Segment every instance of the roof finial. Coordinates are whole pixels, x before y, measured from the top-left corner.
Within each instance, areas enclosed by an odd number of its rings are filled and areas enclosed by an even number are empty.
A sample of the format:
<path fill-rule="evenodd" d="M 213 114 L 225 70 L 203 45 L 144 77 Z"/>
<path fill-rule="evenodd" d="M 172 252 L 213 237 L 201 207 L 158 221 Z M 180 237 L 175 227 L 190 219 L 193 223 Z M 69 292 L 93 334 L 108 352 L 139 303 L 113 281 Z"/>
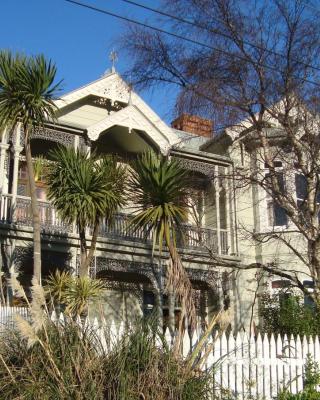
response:
<path fill-rule="evenodd" d="M 116 70 L 115 69 L 115 64 L 118 60 L 118 56 L 117 52 L 113 49 L 110 53 L 109 58 L 112 63 L 111 71 L 113 74 Z"/>
<path fill-rule="evenodd" d="M 133 87 L 132 83 L 129 83 L 128 86 L 129 96 L 128 105 L 131 106 L 132 104 L 132 93 Z"/>

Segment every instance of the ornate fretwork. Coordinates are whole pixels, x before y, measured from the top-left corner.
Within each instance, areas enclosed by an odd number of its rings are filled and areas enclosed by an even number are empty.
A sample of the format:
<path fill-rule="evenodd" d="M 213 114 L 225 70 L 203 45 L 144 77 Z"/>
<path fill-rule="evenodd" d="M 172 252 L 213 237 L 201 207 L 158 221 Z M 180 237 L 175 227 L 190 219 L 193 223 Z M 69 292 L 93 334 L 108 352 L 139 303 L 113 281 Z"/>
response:
<path fill-rule="evenodd" d="M 192 281 L 200 282 L 205 284 L 212 290 L 216 291 L 221 285 L 221 279 L 220 274 L 218 271 L 206 270 L 199 269 L 187 268 L 187 272 L 190 279 Z"/>
<path fill-rule="evenodd" d="M 126 272 L 135 273 L 147 277 L 154 288 L 158 290 L 159 282 L 159 270 L 156 264 L 133 261 L 123 260 L 118 260 L 100 257 L 97 257 L 96 262 L 96 274 L 106 270 L 125 273 Z"/>
<path fill-rule="evenodd" d="M 9 155 L 7 152 L 4 159 L 4 174 L 9 180 Z"/>
<path fill-rule="evenodd" d="M 126 103 L 126 105 L 129 101 L 130 93 L 130 88 L 124 81 L 120 80 L 112 80 L 114 81 L 110 81 L 109 86 L 101 90 L 101 94 L 102 96 L 110 99 L 113 105 L 116 101 L 119 102 Z"/>
<path fill-rule="evenodd" d="M 129 291 L 133 294 L 136 294 L 137 298 L 141 296 L 141 292 L 143 288 L 143 285 L 138 283 L 128 282 L 113 281 L 109 280 L 111 281 L 106 281 L 104 286 L 108 289 L 112 290 L 125 291 Z"/>
<path fill-rule="evenodd" d="M 62 251 L 62 252 L 50 250 L 45 248 L 43 248 L 41 252 L 42 261 L 44 266 L 48 271 L 50 268 L 54 269 L 59 268 L 63 268 L 66 270 L 70 270 L 71 254 L 67 251 Z M 14 262 L 14 263 L 18 270 L 22 270 L 27 269 L 27 267 L 33 264 L 33 246 L 31 242 L 29 246 L 16 246 L 13 251 L 10 257 L 10 262 Z"/>
<path fill-rule="evenodd" d="M 74 135 L 63 131 L 61 131 L 54 129 L 49 128 L 35 127 L 32 132 L 30 137 L 33 139 L 41 139 L 51 141 L 62 144 L 63 145 L 69 147 L 74 145 Z M 25 140 L 23 131 L 21 128 L 20 139 L 20 145 L 24 147 L 24 140 Z"/>
<path fill-rule="evenodd" d="M 109 114 L 113 112 L 116 112 L 122 109 L 128 105 L 124 103 L 119 101 L 112 101 L 111 99 L 104 97 L 94 97 L 92 100 L 92 104 L 98 106 L 102 107 L 107 109 Z"/>
<path fill-rule="evenodd" d="M 133 273 L 139 276 L 139 275 L 148 279 L 154 289 L 157 291 L 159 290 L 161 277 L 161 271 L 157 264 L 134 261 L 124 260 L 118 260 L 109 258 L 101 257 L 95 257 L 92 261 L 90 267 L 90 276 L 95 277 L 105 271 L 107 272 L 126 273 Z M 77 259 L 77 267 L 79 270 L 79 265 L 80 259 L 78 254 Z"/>
<path fill-rule="evenodd" d="M 181 166 L 186 169 L 191 171 L 198 172 L 212 179 L 213 179 L 214 175 L 214 165 L 210 163 L 208 163 L 201 161 L 195 160 L 179 157 L 174 157 L 175 160 L 178 161 Z"/>

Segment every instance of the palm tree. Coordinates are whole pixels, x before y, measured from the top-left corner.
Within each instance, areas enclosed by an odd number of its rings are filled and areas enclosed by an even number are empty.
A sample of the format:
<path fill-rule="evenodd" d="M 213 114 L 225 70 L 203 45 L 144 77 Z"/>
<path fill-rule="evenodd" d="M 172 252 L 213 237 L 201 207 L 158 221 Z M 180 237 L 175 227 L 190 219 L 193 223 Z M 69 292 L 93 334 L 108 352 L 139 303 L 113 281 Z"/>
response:
<path fill-rule="evenodd" d="M 89 271 L 90 263 L 94 255 L 100 224 L 103 219 L 110 223 L 117 209 L 125 203 L 125 169 L 117 164 L 116 159 L 110 156 L 105 156 L 100 159 L 94 156 L 88 157 L 88 153 L 60 147 L 56 150 L 51 152 L 50 154 L 54 162 L 50 168 L 47 176 L 48 190 L 48 196 L 61 218 L 68 223 L 77 225 L 79 235 L 81 256 L 80 265 L 80 276 L 87 276 Z M 92 235 L 91 244 L 88 252 L 87 244 L 86 231 L 87 227 L 92 228 Z"/>
<path fill-rule="evenodd" d="M 105 288 L 105 284 L 102 280 L 96 279 L 92 279 L 87 276 L 79 277 L 75 277 L 66 272 L 62 271 L 56 270 L 54 274 L 50 275 L 46 282 L 45 288 L 46 290 L 46 294 L 49 295 L 55 306 L 60 311 L 62 305 L 64 305 L 67 314 L 69 313 L 75 316 L 83 316 L 87 313 L 89 302 L 100 298 Z"/>
<path fill-rule="evenodd" d="M 152 232 L 153 240 L 153 253 L 157 244 L 160 256 L 165 243 L 169 251 L 170 260 L 167 272 L 167 287 L 170 292 L 174 292 L 181 301 L 188 316 L 190 324 L 194 327 L 196 314 L 193 300 L 191 283 L 187 274 L 183 266 L 177 250 L 177 239 L 178 235 L 182 235 L 182 224 L 187 221 L 188 205 L 186 200 L 188 196 L 188 176 L 186 171 L 176 161 L 170 160 L 162 156 L 158 156 L 152 152 L 147 152 L 138 157 L 132 164 L 131 175 L 129 181 L 129 192 L 136 206 L 135 215 L 131 221 L 131 225 L 136 229 L 141 228 L 147 232 Z"/>
<path fill-rule="evenodd" d="M 54 103 L 54 97 L 59 87 L 60 83 L 54 84 L 56 73 L 56 67 L 51 61 L 47 61 L 43 55 L 29 57 L 19 54 L 13 54 L 7 51 L 2 51 L 0 54 L 0 128 L 9 127 L 14 127 L 21 123 L 25 139 L 24 144 L 28 176 L 28 180 L 33 220 L 33 260 L 34 266 L 33 271 L 34 275 L 39 282 L 41 281 L 41 247 L 39 210 L 35 184 L 30 141 L 30 135 L 34 126 L 43 126 L 46 121 L 54 119 L 56 107 Z"/>

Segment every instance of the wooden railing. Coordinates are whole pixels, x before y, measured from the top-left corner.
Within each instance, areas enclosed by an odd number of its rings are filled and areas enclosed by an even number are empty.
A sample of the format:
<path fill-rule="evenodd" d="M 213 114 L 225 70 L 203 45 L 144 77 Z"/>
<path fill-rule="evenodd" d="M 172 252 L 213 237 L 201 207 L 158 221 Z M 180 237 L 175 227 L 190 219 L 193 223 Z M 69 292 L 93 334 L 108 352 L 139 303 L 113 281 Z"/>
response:
<path fill-rule="evenodd" d="M 229 253 L 228 232 L 220 229 L 220 233 L 215 229 L 201 227 L 185 224 L 182 229 L 181 235 L 178 235 L 177 241 L 180 248 L 200 249 L 207 248 L 216 253 L 226 255 Z M 29 197 L 21 196 L 17 196 L 14 200 L 11 194 L 4 194 L 0 196 L 0 222 L 3 223 L 32 227 L 32 218 L 31 201 Z M 135 229 L 130 224 L 130 214 L 118 213 L 111 224 L 102 223 L 100 230 L 99 235 L 105 237 L 150 243 L 152 242 L 152 232 L 148 229 Z M 46 232 L 70 233 L 74 230 L 72 226 L 64 222 L 59 218 L 55 209 L 49 202 L 43 201 L 38 201 L 39 207 L 41 228 Z M 220 236 L 220 241 L 218 241 L 218 233 Z"/>

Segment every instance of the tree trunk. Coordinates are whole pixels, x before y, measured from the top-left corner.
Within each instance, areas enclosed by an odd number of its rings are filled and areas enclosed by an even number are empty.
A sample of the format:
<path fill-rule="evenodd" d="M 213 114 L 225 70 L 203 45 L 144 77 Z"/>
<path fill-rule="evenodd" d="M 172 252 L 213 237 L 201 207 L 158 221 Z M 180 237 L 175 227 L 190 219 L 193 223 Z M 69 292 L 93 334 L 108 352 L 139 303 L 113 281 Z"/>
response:
<path fill-rule="evenodd" d="M 308 245 L 309 259 L 310 263 L 309 270 L 314 282 L 314 299 L 319 306 L 320 304 L 320 242 L 319 240 L 315 240 L 313 241 L 309 241 Z"/>
<path fill-rule="evenodd" d="M 85 234 L 85 228 L 80 228 L 79 226 L 80 249 L 80 261 L 79 276 L 82 277 L 88 276 L 88 271 L 85 266 L 87 257 L 86 237 Z"/>
<path fill-rule="evenodd" d="M 169 262 L 167 270 L 167 284 L 168 290 L 173 292 L 177 298 L 181 300 L 182 305 L 185 309 L 188 321 L 192 328 L 196 328 L 196 311 L 193 296 L 192 284 L 184 267 L 183 267 L 181 259 L 174 245 L 166 239 L 167 245 L 169 250 L 170 256 Z"/>
<path fill-rule="evenodd" d="M 40 222 L 39 207 L 37 198 L 36 187 L 34 177 L 34 170 L 32 160 L 31 147 L 30 143 L 29 130 L 28 126 L 24 126 L 25 142 L 25 146 L 26 160 L 28 175 L 28 181 L 31 201 L 31 205 L 33 222 L 33 273 L 40 285 L 41 283 L 41 231 Z"/>
<path fill-rule="evenodd" d="M 90 267 L 91 259 L 92 261 L 95 252 L 98 234 L 99 230 L 100 222 L 99 220 L 95 223 L 94 227 L 91 241 L 91 245 L 89 251 L 89 252 L 84 263 L 84 265 L 83 269 L 87 271 L 87 275 L 88 275 Z"/>

